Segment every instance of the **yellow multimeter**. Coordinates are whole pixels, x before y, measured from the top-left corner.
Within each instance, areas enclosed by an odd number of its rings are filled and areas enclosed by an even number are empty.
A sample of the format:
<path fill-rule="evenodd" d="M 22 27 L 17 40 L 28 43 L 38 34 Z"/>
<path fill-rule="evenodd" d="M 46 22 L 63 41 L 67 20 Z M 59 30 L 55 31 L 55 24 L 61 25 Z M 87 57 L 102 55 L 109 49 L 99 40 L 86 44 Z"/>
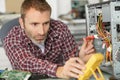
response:
<path fill-rule="evenodd" d="M 100 65 L 104 58 L 103 54 L 99 53 L 95 53 L 97 54 L 93 54 L 86 64 L 86 70 L 82 71 L 85 73 L 83 75 L 79 75 L 79 76 L 78 80 L 89 80 L 89 78 L 93 75 L 94 76 L 96 80 L 105 80 L 103 75 L 102 74 L 101 70 L 99 69 L 99 65 Z"/>

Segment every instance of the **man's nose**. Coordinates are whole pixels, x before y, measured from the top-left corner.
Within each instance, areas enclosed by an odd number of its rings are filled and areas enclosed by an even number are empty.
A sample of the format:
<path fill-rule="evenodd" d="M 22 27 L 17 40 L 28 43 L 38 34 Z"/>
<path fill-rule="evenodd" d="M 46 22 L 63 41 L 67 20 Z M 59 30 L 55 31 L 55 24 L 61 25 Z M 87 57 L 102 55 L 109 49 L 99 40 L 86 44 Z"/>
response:
<path fill-rule="evenodd" d="M 40 25 L 38 31 L 40 35 L 44 35 L 45 33 L 44 28 L 45 27 L 41 25 L 41 27 Z"/>

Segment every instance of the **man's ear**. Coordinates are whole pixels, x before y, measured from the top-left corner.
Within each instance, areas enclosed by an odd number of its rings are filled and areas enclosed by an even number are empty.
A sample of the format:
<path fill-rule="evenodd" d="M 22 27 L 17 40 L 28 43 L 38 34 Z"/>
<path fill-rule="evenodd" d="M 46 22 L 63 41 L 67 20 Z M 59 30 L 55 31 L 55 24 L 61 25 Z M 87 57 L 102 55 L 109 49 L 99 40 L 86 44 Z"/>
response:
<path fill-rule="evenodd" d="M 24 23 L 22 18 L 19 18 L 19 22 L 22 29 L 24 29 Z"/>

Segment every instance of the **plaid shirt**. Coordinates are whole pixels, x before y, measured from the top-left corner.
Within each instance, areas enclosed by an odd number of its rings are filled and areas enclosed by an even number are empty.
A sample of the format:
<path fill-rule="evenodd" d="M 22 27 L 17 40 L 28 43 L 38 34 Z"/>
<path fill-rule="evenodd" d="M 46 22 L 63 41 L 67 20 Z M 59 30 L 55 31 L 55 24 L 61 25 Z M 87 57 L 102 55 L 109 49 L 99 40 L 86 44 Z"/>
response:
<path fill-rule="evenodd" d="M 56 75 L 56 70 L 58 66 L 63 65 L 65 61 L 69 59 L 71 57 L 75 56 L 75 53 L 77 53 L 72 51 L 75 49 L 76 44 L 73 37 L 68 29 L 66 25 L 59 21 L 53 20 L 51 20 L 50 24 L 50 28 L 48 33 L 47 38 L 45 42 L 45 51 L 43 54 L 40 48 L 31 42 L 31 41 L 26 35 L 24 31 L 25 30 L 22 30 L 20 26 L 16 26 L 12 29 L 4 40 L 4 47 L 6 51 L 6 53 L 12 65 L 13 69 L 28 71 L 32 72 L 33 73 L 37 73 L 43 75 L 43 74 L 47 74 L 48 76 L 55 77 Z"/>

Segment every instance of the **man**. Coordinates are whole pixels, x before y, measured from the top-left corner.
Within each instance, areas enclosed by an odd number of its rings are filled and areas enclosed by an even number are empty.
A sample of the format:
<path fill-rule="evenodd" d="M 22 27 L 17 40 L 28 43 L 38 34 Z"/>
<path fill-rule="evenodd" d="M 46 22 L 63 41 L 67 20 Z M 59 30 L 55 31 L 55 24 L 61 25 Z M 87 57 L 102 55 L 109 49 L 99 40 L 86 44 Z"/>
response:
<path fill-rule="evenodd" d="M 21 8 L 21 16 L 19 20 L 20 26 L 13 27 L 13 28 L 9 33 L 4 40 L 4 47 L 6 51 L 8 57 L 12 65 L 13 69 L 28 71 L 29 71 L 32 73 L 37 73 L 43 75 L 45 74 L 51 77 L 65 78 L 69 78 L 73 77 L 74 78 L 78 78 L 79 74 L 83 74 L 82 70 L 85 69 L 85 62 L 87 62 L 89 58 L 92 54 L 94 51 L 94 49 L 92 44 L 93 40 L 87 41 L 84 39 L 83 47 L 82 45 L 81 49 L 76 57 L 76 55 L 78 47 L 74 40 L 73 36 L 71 34 L 66 25 L 59 21 L 54 20 L 50 18 L 51 12 L 51 8 L 48 3 L 44 0 L 25 0 L 22 5 Z"/>

